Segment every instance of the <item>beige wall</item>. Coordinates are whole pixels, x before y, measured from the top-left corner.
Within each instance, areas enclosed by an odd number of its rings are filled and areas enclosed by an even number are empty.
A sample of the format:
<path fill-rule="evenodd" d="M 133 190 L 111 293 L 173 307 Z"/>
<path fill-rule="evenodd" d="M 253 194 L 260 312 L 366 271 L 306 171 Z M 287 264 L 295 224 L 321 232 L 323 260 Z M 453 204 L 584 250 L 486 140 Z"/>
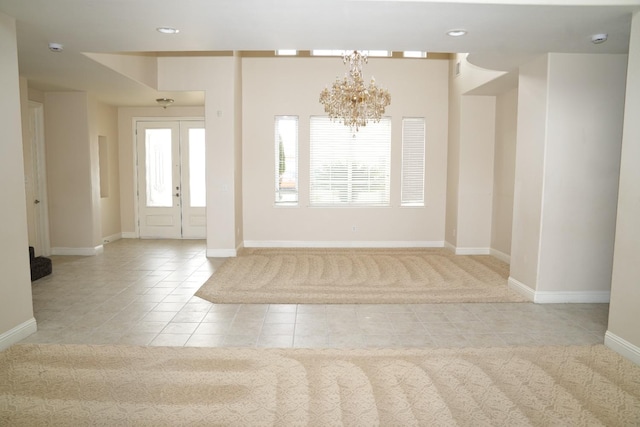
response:
<path fill-rule="evenodd" d="M 0 12 L 0 91 L 3 95 L 0 99 L 0 129 L 2 129 L 2 141 L 0 145 L 0 177 L 4 186 L 2 208 L 0 212 L 0 250 L 0 270 L 2 274 L 0 281 L 0 350 L 1 350 L 35 332 L 36 326 L 33 311 L 29 267 L 27 222 L 26 221 L 25 196 L 20 100 L 15 20 Z"/>
<path fill-rule="evenodd" d="M 459 158 L 457 239 L 456 252 L 462 254 L 489 253 L 491 240 L 491 229 L 495 132 L 495 96 L 463 96 L 461 100 L 460 117 L 460 147 Z"/>
<path fill-rule="evenodd" d="M 585 55 L 549 54 L 547 133 L 544 166 L 544 189 L 538 285 L 536 291 L 608 291 L 610 287 L 612 265 L 625 92 L 626 55 Z"/>
<path fill-rule="evenodd" d="M 20 99 L 23 141 L 23 152 L 26 200 L 26 206 L 29 246 L 35 247 L 37 257 L 41 255 L 37 244 L 36 223 L 36 205 L 32 202 L 37 198 L 35 193 L 36 189 L 35 185 L 37 177 L 34 175 L 33 158 L 31 138 L 31 133 L 29 129 L 29 110 L 28 83 L 26 78 L 20 76 Z"/>
<path fill-rule="evenodd" d="M 629 350 L 626 354 L 633 357 L 636 363 L 640 363 L 640 317 L 639 312 L 640 300 L 640 168 L 637 163 L 640 158 L 640 97 L 640 13 L 636 13 L 633 19 L 627 71 L 626 100 L 622 146 L 622 159 L 620 173 L 617 215 L 617 223 L 611 290 L 610 315 L 606 342 L 610 346 L 614 345 L 618 351 Z"/>
<path fill-rule="evenodd" d="M 512 220 L 513 212 L 513 200 L 515 172 L 518 90 L 515 88 L 496 96 L 496 108 L 494 164 L 493 199 L 491 235 L 491 249 L 498 252 L 502 258 L 508 259 L 511 253 Z"/>
<path fill-rule="evenodd" d="M 28 98 L 30 101 L 34 101 L 43 104 L 45 101 L 45 96 L 43 91 L 37 90 L 31 87 L 28 87 Z"/>
<path fill-rule="evenodd" d="M 104 137 L 107 145 L 106 157 L 108 184 L 109 191 L 107 197 L 102 197 L 100 193 L 101 179 L 100 175 L 99 156 L 92 160 L 94 185 L 92 194 L 98 199 L 99 208 L 94 211 L 100 213 L 100 240 L 111 239 L 120 237 L 121 231 L 120 208 L 119 173 L 118 126 L 117 108 L 104 104 L 91 98 L 90 103 L 90 139 L 94 153 L 98 146 L 98 141 L 100 136 Z"/>
<path fill-rule="evenodd" d="M 135 129 L 134 119 L 157 118 L 171 120 L 176 120 L 182 117 L 199 118 L 204 116 L 204 107 L 185 107 L 173 106 L 166 109 L 159 107 L 140 108 L 122 107 L 117 109 L 117 122 L 118 132 L 117 136 L 118 146 L 117 150 L 118 154 L 120 206 L 120 217 L 121 231 L 124 237 L 130 238 L 137 237 L 136 214 L 137 205 L 136 198 L 136 160 Z"/>
<path fill-rule="evenodd" d="M 607 301 L 610 284 L 624 96 L 625 55 L 589 55 L 549 54 L 520 68 L 520 77 L 511 269 L 511 278 L 521 284 L 520 288 L 539 302 L 586 302 Z"/>
<path fill-rule="evenodd" d="M 520 67 L 518 99 L 517 140 L 515 167 L 514 195 L 510 278 L 534 290 L 538 277 L 538 266 L 541 216 L 542 206 L 543 165 L 545 141 L 547 96 L 547 77 L 548 55 L 543 55 Z"/>
<path fill-rule="evenodd" d="M 158 89 L 169 91 L 205 91 L 205 101 L 206 163 L 207 167 L 206 183 L 207 189 L 207 256 L 235 256 L 237 249 L 241 244 L 237 237 L 242 234 L 242 223 L 237 222 L 237 198 L 240 192 L 236 169 L 239 164 L 236 158 L 239 148 L 240 137 L 238 131 L 242 117 L 238 115 L 239 109 L 237 105 L 241 100 L 236 98 L 240 63 L 237 57 L 164 57 L 159 59 Z"/>
<path fill-rule="evenodd" d="M 446 245 L 454 249 L 457 245 L 458 207 L 459 172 L 460 154 L 460 142 L 461 102 L 462 98 L 460 89 L 462 74 L 455 76 L 456 69 L 458 62 L 462 67 L 463 57 L 458 54 L 456 58 L 451 60 L 449 66 L 449 86 L 448 90 L 449 100 L 448 123 L 447 164 L 446 206 L 445 223 L 445 239 Z"/>
<path fill-rule="evenodd" d="M 386 114 L 392 117 L 391 180 L 391 206 L 382 208 L 309 208 L 309 116 L 326 114 L 318 100 L 320 91 L 345 72 L 345 67 L 339 58 L 244 58 L 243 63 L 243 172 L 244 238 L 247 245 L 289 244 L 346 245 L 389 244 L 393 243 L 418 245 L 431 242 L 441 245 L 443 241 L 446 182 L 448 87 L 448 61 L 373 59 L 364 67 L 365 80 L 373 75 L 380 86 L 388 89 L 393 98 Z M 299 115 L 299 205 L 295 207 L 275 207 L 273 181 L 274 115 Z M 401 122 L 403 117 L 426 117 L 426 206 L 419 208 L 400 208 Z"/>
<path fill-rule="evenodd" d="M 46 92 L 45 97 L 45 137 L 49 207 L 50 234 L 52 253 L 57 254 L 75 253 L 89 255 L 94 248 L 101 244 L 99 226 L 96 222 L 95 172 L 91 167 L 97 167 L 96 158 L 91 142 L 89 124 L 89 95 L 83 92 Z"/>
<path fill-rule="evenodd" d="M 243 202 L 243 164 L 242 153 L 243 149 L 242 112 L 243 107 L 242 98 L 243 91 L 242 70 L 242 59 L 237 53 L 234 57 L 235 62 L 234 67 L 235 72 L 234 83 L 234 89 L 235 109 L 234 116 L 237 120 L 234 120 L 235 126 L 234 132 L 235 138 L 234 143 L 235 173 L 234 177 L 235 181 L 235 237 L 236 245 L 240 245 L 244 240 L 244 232 L 243 215 L 244 211 Z"/>
<path fill-rule="evenodd" d="M 447 187 L 445 238 L 448 246 L 460 253 L 489 253 L 490 247 L 493 180 L 493 148 L 495 137 L 495 99 L 491 96 L 475 96 L 467 95 L 476 89 L 502 76 L 504 72 L 481 69 L 467 62 L 465 54 L 458 54 L 450 62 L 448 129 Z M 454 75 L 457 67 L 460 71 L 458 75 Z"/>

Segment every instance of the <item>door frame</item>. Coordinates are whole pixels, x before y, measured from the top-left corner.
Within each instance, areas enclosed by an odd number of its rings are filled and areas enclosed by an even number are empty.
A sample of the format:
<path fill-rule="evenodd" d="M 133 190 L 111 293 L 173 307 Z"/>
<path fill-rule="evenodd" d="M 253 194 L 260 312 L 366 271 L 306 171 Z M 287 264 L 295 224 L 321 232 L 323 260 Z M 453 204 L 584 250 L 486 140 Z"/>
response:
<path fill-rule="evenodd" d="M 138 157 L 137 134 L 137 127 L 139 122 L 159 122 L 174 121 L 178 122 L 183 121 L 200 121 L 204 122 L 206 127 L 206 122 L 204 116 L 171 116 L 161 117 L 157 116 L 149 117 L 139 117 L 137 116 L 132 118 L 132 127 L 131 131 L 132 137 L 133 162 L 132 166 L 133 176 L 133 192 L 134 224 L 134 236 L 126 236 L 140 239 L 140 223 L 138 187 Z"/>
<path fill-rule="evenodd" d="M 34 174 L 32 178 L 35 183 L 35 187 L 34 196 L 40 201 L 35 223 L 36 241 L 39 247 L 39 251 L 42 256 L 47 256 L 51 255 L 50 235 L 49 224 L 46 161 L 44 126 L 44 104 L 33 101 L 28 101 L 29 119 L 30 123 L 32 118 L 32 111 L 35 115 L 34 130 L 33 134 L 29 136 L 31 147 L 31 158 Z"/>

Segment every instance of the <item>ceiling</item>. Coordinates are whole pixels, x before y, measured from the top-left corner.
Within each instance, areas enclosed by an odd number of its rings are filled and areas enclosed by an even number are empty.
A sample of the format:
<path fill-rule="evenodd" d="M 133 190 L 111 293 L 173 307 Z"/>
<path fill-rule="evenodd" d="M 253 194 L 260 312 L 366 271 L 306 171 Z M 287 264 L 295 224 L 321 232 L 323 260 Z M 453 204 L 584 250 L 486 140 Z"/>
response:
<path fill-rule="evenodd" d="M 154 88 L 132 80 L 89 58 L 85 53 L 118 53 L 155 55 L 176 52 L 271 51 L 281 48 L 304 50 L 321 49 L 419 50 L 433 52 L 468 52 L 470 62 L 486 68 L 509 70 L 534 55 L 549 52 L 580 53 L 626 53 L 628 49 L 631 14 L 640 9 L 640 0 L 490 0 L 445 0 L 433 1 L 411 0 L 131 0 L 0 0 L 0 11 L 16 19 L 20 75 L 28 78 L 30 87 L 42 90 L 81 90 L 91 92 L 103 101 L 113 105 L 132 106 L 155 105 L 155 98 L 167 96 L 176 99 L 176 105 L 202 105 L 202 94 L 157 92 Z M 161 34 L 155 29 L 163 26 L 175 27 L 181 31 L 174 35 Z M 591 44 L 591 35 L 608 33 L 607 43 Z M 467 35 L 456 38 L 445 35 L 449 29 L 467 29 Z M 65 46 L 62 52 L 54 53 L 47 48 L 51 41 Z"/>

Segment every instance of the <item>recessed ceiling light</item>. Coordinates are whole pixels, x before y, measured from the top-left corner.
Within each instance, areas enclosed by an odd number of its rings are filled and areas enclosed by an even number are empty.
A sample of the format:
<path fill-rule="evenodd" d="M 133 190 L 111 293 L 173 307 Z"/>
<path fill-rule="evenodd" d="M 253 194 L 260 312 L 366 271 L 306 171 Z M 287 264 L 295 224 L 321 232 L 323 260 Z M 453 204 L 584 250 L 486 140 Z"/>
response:
<path fill-rule="evenodd" d="M 157 31 L 164 34 L 175 34 L 179 33 L 179 30 L 175 28 L 171 27 L 159 27 L 155 29 L 157 30 Z"/>
<path fill-rule="evenodd" d="M 462 29 L 456 29 L 452 30 L 449 30 L 446 34 L 452 37 L 458 37 L 463 36 L 467 34 L 467 31 Z"/>

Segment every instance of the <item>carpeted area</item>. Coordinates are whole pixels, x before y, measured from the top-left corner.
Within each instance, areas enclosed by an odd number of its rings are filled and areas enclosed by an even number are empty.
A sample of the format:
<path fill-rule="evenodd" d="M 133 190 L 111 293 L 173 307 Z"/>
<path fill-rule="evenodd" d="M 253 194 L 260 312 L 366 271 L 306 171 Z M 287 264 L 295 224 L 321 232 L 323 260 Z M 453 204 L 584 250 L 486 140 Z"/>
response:
<path fill-rule="evenodd" d="M 473 302 L 521 302 L 527 299 L 508 288 L 507 282 L 509 271 L 509 265 L 491 256 L 466 256 L 456 255 L 444 249 L 243 249 L 238 257 L 227 259 L 195 295 L 215 303 L 444 303 Z"/>
<path fill-rule="evenodd" d="M 65 345 L 16 345 L 0 354 L 0 425 L 21 426 L 52 425 L 231 425 L 242 426 L 265 425 L 346 425 L 523 426 L 583 426 L 588 425 L 631 426 L 640 425 L 640 368 L 601 345 L 574 347 L 525 347 L 470 349 L 403 349 L 353 350 L 188 348 Z"/>

